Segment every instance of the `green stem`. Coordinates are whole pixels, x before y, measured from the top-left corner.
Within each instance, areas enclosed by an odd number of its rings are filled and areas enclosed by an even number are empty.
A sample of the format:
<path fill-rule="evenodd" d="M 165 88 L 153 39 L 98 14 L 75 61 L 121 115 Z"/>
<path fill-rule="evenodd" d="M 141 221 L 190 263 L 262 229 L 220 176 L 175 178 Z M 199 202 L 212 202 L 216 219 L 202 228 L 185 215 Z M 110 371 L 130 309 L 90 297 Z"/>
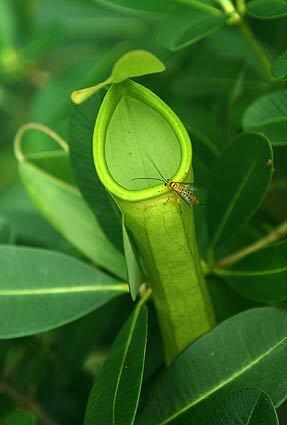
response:
<path fill-rule="evenodd" d="M 244 15 L 246 7 L 245 0 L 237 0 L 236 3 L 236 8 L 238 12 L 241 16 Z"/>
<path fill-rule="evenodd" d="M 269 60 L 261 46 L 255 37 L 253 32 L 245 20 L 241 19 L 239 25 L 241 32 L 250 45 L 253 49 L 258 59 L 269 78 L 272 79 L 271 70 L 271 65 Z"/>
<path fill-rule="evenodd" d="M 217 1 L 221 6 L 224 11 L 228 14 L 231 14 L 235 12 L 236 10 L 233 4 L 230 0 L 217 0 Z"/>
<path fill-rule="evenodd" d="M 265 246 L 275 242 L 281 239 L 286 236 L 287 232 L 287 221 L 284 222 L 267 235 L 260 239 L 254 243 L 245 247 L 238 251 L 224 258 L 217 263 L 217 267 L 223 268 L 231 266 L 242 258 L 265 247 Z"/>

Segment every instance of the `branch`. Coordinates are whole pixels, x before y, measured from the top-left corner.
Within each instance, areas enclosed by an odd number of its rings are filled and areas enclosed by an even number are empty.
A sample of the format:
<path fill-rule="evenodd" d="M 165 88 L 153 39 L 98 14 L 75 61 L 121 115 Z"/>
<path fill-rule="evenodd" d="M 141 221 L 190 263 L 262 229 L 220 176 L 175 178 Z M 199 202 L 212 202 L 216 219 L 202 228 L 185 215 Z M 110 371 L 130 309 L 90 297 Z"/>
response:
<path fill-rule="evenodd" d="M 232 265 L 247 255 L 257 251 L 263 248 L 267 245 L 271 243 L 275 242 L 283 238 L 287 233 L 287 220 L 282 223 L 282 224 L 275 228 L 272 232 L 260 239 L 254 243 L 243 248 L 235 253 L 228 256 L 224 258 L 217 263 L 217 266 L 223 268 Z"/>
<path fill-rule="evenodd" d="M 56 422 L 48 416 L 48 415 L 39 404 L 35 401 L 29 399 L 26 395 L 19 392 L 13 387 L 8 383 L 4 381 L 0 381 L 0 390 L 12 399 L 15 403 L 17 405 L 26 409 L 35 414 L 41 424 L 46 425 L 61 425 L 60 423 Z"/>

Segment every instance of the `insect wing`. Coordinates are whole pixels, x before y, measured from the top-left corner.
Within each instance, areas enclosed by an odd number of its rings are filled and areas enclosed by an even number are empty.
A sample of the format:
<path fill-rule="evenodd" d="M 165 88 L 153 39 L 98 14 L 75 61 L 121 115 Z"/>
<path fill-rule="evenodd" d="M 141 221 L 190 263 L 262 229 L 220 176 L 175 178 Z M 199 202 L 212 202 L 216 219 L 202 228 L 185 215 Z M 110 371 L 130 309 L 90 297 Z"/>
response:
<path fill-rule="evenodd" d="M 180 189 L 185 190 L 189 192 L 193 193 L 198 190 L 198 187 L 193 183 L 183 182 L 185 183 L 181 182 L 174 182 L 177 183 L 180 185 Z"/>
<path fill-rule="evenodd" d="M 192 206 L 193 205 L 190 199 L 187 194 L 182 193 L 183 188 L 179 189 L 173 189 L 177 194 L 177 195 L 181 197 L 185 203 L 186 203 L 190 206 Z"/>

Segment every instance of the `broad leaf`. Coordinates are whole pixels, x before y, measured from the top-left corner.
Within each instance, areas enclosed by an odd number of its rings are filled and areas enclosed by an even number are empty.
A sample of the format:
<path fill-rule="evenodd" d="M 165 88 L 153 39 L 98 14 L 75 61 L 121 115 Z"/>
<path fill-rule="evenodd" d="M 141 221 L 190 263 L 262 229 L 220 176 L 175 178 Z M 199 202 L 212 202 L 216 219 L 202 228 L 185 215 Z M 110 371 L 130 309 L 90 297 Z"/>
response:
<path fill-rule="evenodd" d="M 229 269 L 219 269 L 215 272 L 226 278 L 233 288 L 243 296 L 256 301 L 267 302 L 278 302 L 287 300 L 287 248 L 287 242 L 285 241 L 267 247 L 249 255 L 243 258 Z"/>
<path fill-rule="evenodd" d="M 4 417 L 0 419 L 0 425 L 35 425 L 37 424 L 36 419 L 32 413 L 24 412 L 17 411 L 17 412 L 10 413 Z"/>
<path fill-rule="evenodd" d="M 95 121 L 100 104 L 100 99 L 97 93 L 85 102 L 74 107 L 70 125 L 69 139 L 71 162 L 76 179 L 80 189 L 85 199 L 95 215 L 104 232 L 110 241 L 118 250 L 122 251 L 122 231 L 119 218 L 116 213 L 109 195 L 100 181 L 96 172 L 93 157 L 93 136 Z"/>
<path fill-rule="evenodd" d="M 106 303 L 115 297 L 127 292 L 127 284 L 118 283 L 115 279 L 97 269 L 66 255 L 47 250 L 1 245 L 0 250 L 0 338 L 9 338 L 29 335 L 53 329 L 85 315 Z"/>
<path fill-rule="evenodd" d="M 216 8 L 212 8 L 212 13 L 183 6 L 178 9 L 176 9 L 165 18 L 161 22 L 156 30 L 156 35 L 160 42 L 173 51 L 179 50 L 189 46 L 197 42 L 203 38 L 209 35 L 223 26 L 226 18 L 225 14 Z"/>
<path fill-rule="evenodd" d="M 123 242 L 124 250 L 127 267 L 128 280 L 129 284 L 130 292 L 133 300 L 135 300 L 138 294 L 139 289 L 140 285 L 143 281 L 143 275 L 139 264 L 139 260 L 136 252 L 136 248 L 131 234 L 129 233 L 127 227 L 126 229 L 124 222 L 124 218 L 122 222 Z"/>
<path fill-rule="evenodd" d="M 272 66 L 272 70 L 271 70 L 274 77 L 280 80 L 286 80 L 287 78 L 287 50 L 279 56 L 273 63 Z"/>
<path fill-rule="evenodd" d="M 278 146 L 287 144 L 287 90 L 282 90 L 266 94 L 255 100 L 246 110 L 243 117 L 243 126 L 245 130 L 254 130 L 259 131 L 266 135 L 269 138 L 272 145 Z"/>
<path fill-rule="evenodd" d="M 102 88 L 110 84 L 118 83 L 131 78 L 164 71 L 165 67 L 163 63 L 154 55 L 148 51 L 140 50 L 136 50 L 125 53 L 120 59 L 119 58 L 113 67 L 111 74 L 107 79 L 94 86 L 75 91 L 71 94 L 72 101 L 77 104 L 81 103 Z"/>
<path fill-rule="evenodd" d="M 214 411 L 212 416 L 206 425 L 279 425 L 277 414 L 271 399 L 266 393 L 254 388 L 247 388 L 245 389 L 237 390 L 223 401 L 221 405 Z"/>
<path fill-rule="evenodd" d="M 128 425 L 133 424 L 139 400 L 145 359 L 145 354 L 147 338 L 147 308 L 143 305 L 139 304 L 136 308 L 133 314 L 126 323 L 114 343 L 107 359 L 104 365 L 96 379 L 89 398 L 84 425 L 102 425 L 115 424 Z"/>
<path fill-rule="evenodd" d="M 252 16 L 259 19 L 274 19 L 281 18 L 287 15 L 287 4 L 286 0 L 254 0 L 247 2 L 246 7 L 247 13 Z"/>
<path fill-rule="evenodd" d="M 252 215 L 260 205 L 269 187 L 272 174 L 272 164 L 273 158 L 272 149 L 267 138 L 259 134 L 253 133 L 243 133 L 234 139 L 226 148 L 216 163 L 210 177 L 207 196 L 207 215 L 211 249 L 218 245 L 228 241 L 242 226 Z"/>
<path fill-rule="evenodd" d="M 286 374 L 287 358 L 287 313 L 286 309 L 257 308 L 236 315 L 224 322 L 189 346 L 160 377 L 152 392 L 140 418 L 140 424 L 150 425 L 167 424 L 182 424 L 197 425 L 204 422 L 210 414 L 212 408 L 230 394 L 240 388 L 253 386 L 256 381 L 256 386 L 269 394 L 275 406 L 279 406 L 286 398 L 287 390 Z"/>

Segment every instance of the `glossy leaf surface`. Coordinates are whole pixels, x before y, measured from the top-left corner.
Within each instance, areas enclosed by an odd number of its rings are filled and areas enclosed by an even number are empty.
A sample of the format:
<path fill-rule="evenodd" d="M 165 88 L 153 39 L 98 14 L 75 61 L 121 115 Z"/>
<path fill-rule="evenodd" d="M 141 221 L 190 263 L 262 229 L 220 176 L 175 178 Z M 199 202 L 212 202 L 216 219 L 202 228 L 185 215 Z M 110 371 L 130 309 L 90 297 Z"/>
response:
<path fill-rule="evenodd" d="M 287 313 L 286 309 L 257 308 L 236 315 L 224 322 L 189 346 L 161 376 L 151 394 L 141 417 L 140 423 L 145 425 L 184 424 L 192 425 L 202 423 L 210 414 L 210 409 L 231 393 L 240 388 L 253 386 L 256 379 L 256 385 L 269 394 L 276 407 L 286 399 L 287 386 L 285 373 L 287 361 Z"/>
<path fill-rule="evenodd" d="M 97 377 L 90 394 L 84 424 L 87 425 L 102 425 L 115 424 L 128 425 L 134 422 L 142 382 L 147 336 L 147 310 L 145 306 L 138 305 L 132 315 L 126 323 L 115 341 L 102 369 Z"/>
<path fill-rule="evenodd" d="M 223 401 L 221 405 L 215 410 L 211 419 L 209 420 L 207 425 L 279 425 L 277 414 L 271 399 L 267 394 L 257 389 L 247 388 L 236 391 Z"/>
<path fill-rule="evenodd" d="M 0 338 L 9 338 L 29 335 L 53 329 L 87 314 L 106 303 L 115 297 L 127 292 L 127 285 L 119 282 L 101 271 L 71 257 L 52 251 L 31 248 L 17 247 L 2 245 L 0 249 L 0 267 L 1 271 L 0 280 Z"/>

